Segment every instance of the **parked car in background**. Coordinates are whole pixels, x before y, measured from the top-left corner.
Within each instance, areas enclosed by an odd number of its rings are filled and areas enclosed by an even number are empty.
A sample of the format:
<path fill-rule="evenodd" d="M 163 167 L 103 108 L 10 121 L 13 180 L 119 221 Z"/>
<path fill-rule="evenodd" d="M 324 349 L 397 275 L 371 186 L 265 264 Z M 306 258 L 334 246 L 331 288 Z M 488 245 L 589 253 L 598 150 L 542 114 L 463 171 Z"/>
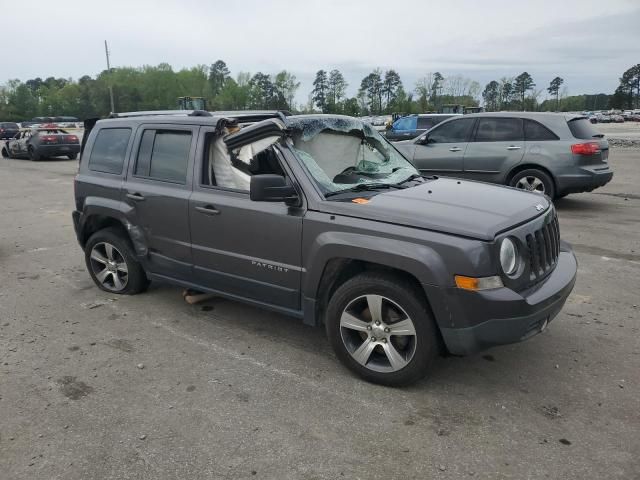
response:
<path fill-rule="evenodd" d="M 608 163 L 609 146 L 603 135 L 597 132 L 586 117 L 579 115 L 552 113 L 499 112 L 468 115 L 443 122 L 413 141 L 399 142 L 394 145 L 423 173 L 460 177 L 506 185 L 547 195 L 552 198 L 562 197 L 570 193 L 589 191 L 604 185 L 611 180 L 613 173 Z"/>
<path fill-rule="evenodd" d="M 617 115 L 617 114 L 611 116 L 611 121 L 614 123 L 623 123 L 625 122 L 625 118 L 621 115 Z"/>
<path fill-rule="evenodd" d="M 14 137 L 19 131 L 19 127 L 17 123 L 11 122 L 0 122 L 0 139 L 9 139 Z"/>
<path fill-rule="evenodd" d="M 1 153 L 4 158 L 28 158 L 35 161 L 45 158 L 61 156 L 65 156 L 71 159 L 76 159 L 80 149 L 80 144 L 78 136 L 61 129 L 26 129 L 18 132 L 13 139 L 7 141 L 3 144 Z"/>
<path fill-rule="evenodd" d="M 403 117 L 397 119 L 386 132 L 385 136 L 390 141 L 398 141 L 412 139 L 423 133 L 439 123 L 455 116 L 462 116 L 462 114 L 416 114 Z"/>

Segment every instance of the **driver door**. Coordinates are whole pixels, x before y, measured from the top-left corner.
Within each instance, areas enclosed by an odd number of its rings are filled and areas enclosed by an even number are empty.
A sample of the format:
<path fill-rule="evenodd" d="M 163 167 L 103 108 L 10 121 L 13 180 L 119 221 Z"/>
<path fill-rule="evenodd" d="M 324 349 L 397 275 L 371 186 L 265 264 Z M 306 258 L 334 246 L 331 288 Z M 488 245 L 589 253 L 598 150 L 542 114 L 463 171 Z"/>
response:
<path fill-rule="evenodd" d="M 423 173 L 432 174 L 438 174 L 446 176 L 463 176 L 463 159 L 474 124 L 476 119 L 466 118 L 461 118 L 445 122 L 433 128 L 417 140 L 413 158 L 413 165 Z"/>
<path fill-rule="evenodd" d="M 249 196 L 249 190 L 226 188 L 216 184 L 215 178 L 208 180 L 205 172 L 209 171 L 209 149 L 215 135 L 214 129 L 203 128 L 199 142 L 194 178 L 198 179 L 190 200 L 189 212 L 194 266 L 194 273 L 199 284 L 228 294 L 289 310 L 300 310 L 300 293 L 302 266 L 301 251 L 303 208 L 292 207 L 276 202 L 253 202 Z M 226 141 L 230 151 L 236 152 L 249 150 L 267 152 L 286 171 L 282 156 L 275 144 L 282 135 L 271 120 L 255 124 L 227 137 Z M 269 143 L 268 138 L 272 139 L 271 144 L 264 148 Z"/>

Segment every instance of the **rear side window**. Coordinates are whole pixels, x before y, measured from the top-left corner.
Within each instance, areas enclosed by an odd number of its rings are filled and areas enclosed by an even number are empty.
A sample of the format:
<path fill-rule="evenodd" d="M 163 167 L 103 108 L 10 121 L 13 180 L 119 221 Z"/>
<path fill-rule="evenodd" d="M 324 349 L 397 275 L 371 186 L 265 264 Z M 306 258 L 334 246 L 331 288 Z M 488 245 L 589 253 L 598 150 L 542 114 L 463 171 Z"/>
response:
<path fill-rule="evenodd" d="M 176 130 L 145 130 L 141 141 L 134 174 L 138 176 L 178 183 L 186 183 L 187 168 L 191 143 L 191 132 Z"/>
<path fill-rule="evenodd" d="M 556 140 L 560 139 L 556 135 L 547 128 L 538 122 L 530 120 L 525 120 L 524 129 L 525 127 L 525 140 L 530 141 L 537 141 Z"/>
<path fill-rule="evenodd" d="M 578 118 L 573 120 L 568 121 L 568 126 L 573 136 L 578 139 L 590 139 L 600 137 L 601 135 L 593 126 L 589 120 L 585 118 Z"/>
<path fill-rule="evenodd" d="M 435 128 L 428 134 L 429 143 L 453 143 L 466 142 L 469 136 L 474 123 L 474 119 L 460 119 L 451 121 Z"/>
<path fill-rule="evenodd" d="M 121 174 L 128 144 L 131 133 L 131 129 L 127 128 L 111 128 L 109 129 L 101 129 L 98 133 L 92 149 L 89 161 L 89 170 L 113 174 Z"/>
<path fill-rule="evenodd" d="M 520 141 L 524 140 L 523 123 L 522 119 L 516 118 L 480 118 L 475 138 L 475 142 L 489 142 L 512 141 Z"/>
<path fill-rule="evenodd" d="M 405 117 L 397 120 L 393 126 L 395 130 L 415 130 L 417 125 L 417 117 Z"/>

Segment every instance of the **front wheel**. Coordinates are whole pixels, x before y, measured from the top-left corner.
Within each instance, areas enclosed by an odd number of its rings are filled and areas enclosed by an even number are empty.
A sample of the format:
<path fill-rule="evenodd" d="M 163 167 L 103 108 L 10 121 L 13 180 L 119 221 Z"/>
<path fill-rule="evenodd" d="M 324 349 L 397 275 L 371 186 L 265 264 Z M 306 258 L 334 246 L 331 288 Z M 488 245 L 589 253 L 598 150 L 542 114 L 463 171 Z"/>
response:
<path fill-rule="evenodd" d="M 554 200 L 555 195 L 555 189 L 553 179 L 544 171 L 536 169 L 528 169 L 517 173 L 511 178 L 509 185 L 516 188 L 535 193 L 545 194 Z"/>
<path fill-rule="evenodd" d="M 7 149 L 8 148 L 2 148 L 2 153 L 1 151 L 2 158 L 6 158 L 7 159 L 11 158 L 11 157 Z"/>
<path fill-rule="evenodd" d="M 106 292 L 121 294 L 135 294 L 146 290 L 149 283 L 143 268 L 136 260 L 128 239 L 122 230 L 115 228 L 106 228 L 95 233 L 90 237 L 85 247 L 85 259 L 88 271 L 98 287 Z"/>
<path fill-rule="evenodd" d="M 438 331 L 421 293 L 412 283 L 399 276 L 374 272 L 368 272 L 357 275 L 340 286 L 330 299 L 326 317 L 326 328 L 329 340 L 337 356 L 344 365 L 368 381 L 389 386 L 400 386 L 412 383 L 425 376 L 438 353 Z"/>

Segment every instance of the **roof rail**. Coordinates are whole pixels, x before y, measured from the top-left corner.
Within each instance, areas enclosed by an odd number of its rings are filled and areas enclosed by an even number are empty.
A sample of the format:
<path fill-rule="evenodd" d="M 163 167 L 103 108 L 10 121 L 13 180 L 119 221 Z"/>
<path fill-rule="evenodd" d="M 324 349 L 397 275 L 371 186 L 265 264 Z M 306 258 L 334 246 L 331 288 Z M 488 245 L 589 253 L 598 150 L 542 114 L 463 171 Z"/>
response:
<path fill-rule="evenodd" d="M 111 113 L 107 118 L 122 118 L 144 116 L 213 116 L 208 112 L 201 110 L 156 110 L 154 111 L 139 111 L 129 112 Z"/>

